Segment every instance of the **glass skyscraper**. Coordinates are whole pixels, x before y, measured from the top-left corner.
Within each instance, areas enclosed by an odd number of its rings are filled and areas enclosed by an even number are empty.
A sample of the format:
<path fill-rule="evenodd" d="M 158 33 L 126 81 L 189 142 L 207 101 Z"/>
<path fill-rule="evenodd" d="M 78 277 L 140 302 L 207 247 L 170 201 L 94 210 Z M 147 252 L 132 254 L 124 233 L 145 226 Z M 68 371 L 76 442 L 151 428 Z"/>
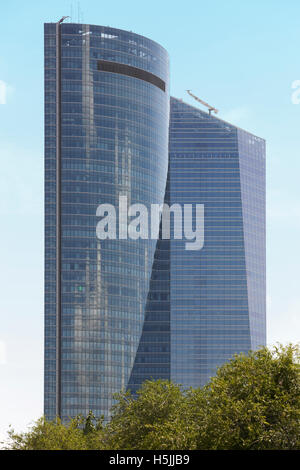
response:
<path fill-rule="evenodd" d="M 169 83 L 169 62 L 167 52 L 155 42 L 133 33 L 107 27 L 59 22 L 45 24 L 45 414 L 49 419 L 59 415 L 64 419 L 91 410 L 98 416 L 106 415 L 112 404 L 112 394 L 127 386 L 142 329 L 157 240 L 97 240 L 96 235 L 96 210 L 99 204 L 108 203 L 117 207 L 119 196 L 127 196 L 129 204 L 142 203 L 148 206 L 152 203 L 162 203 L 164 199 L 168 165 Z"/>
<path fill-rule="evenodd" d="M 204 203 L 204 222 L 205 240 L 203 249 L 199 251 L 185 251 L 179 240 L 171 240 L 170 259 L 170 285 L 171 379 L 187 386 L 204 385 L 215 372 L 216 368 L 238 352 L 247 352 L 265 344 L 266 339 L 265 318 L 265 141 L 172 97 L 170 123 L 170 203 Z"/>
<path fill-rule="evenodd" d="M 247 351 L 265 343 L 265 144 L 263 140 L 174 98 L 169 99 L 169 55 L 160 45 L 140 35 L 108 27 L 58 22 L 45 24 L 45 416 L 50 419 L 59 414 L 63 419 L 92 411 L 107 418 L 113 401 L 113 393 L 126 388 L 135 392 L 145 379 L 166 378 L 190 387 L 203 385 L 221 364 L 236 352 Z M 204 247 L 198 251 L 185 250 L 185 240 L 163 238 L 160 230 L 158 239 L 101 239 L 96 238 L 97 206 L 104 203 L 118 207 L 119 196 L 127 196 L 128 204 L 142 203 L 149 209 L 151 204 L 204 204 Z"/>
<path fill-rule="evenodd" d="M 265 226 L 265 141 L 232 125 L 174 98 L 170 98 L 169 165 L 166 199 L 169 204 L 204 204 L 204 247 L 198 251 L 186 251 L 184 240 L 159 240 L 156 257 L 162 265 L 155 276 L 162 279 L 160 287 L 151 286 L 143 330 L 128 388 L 135 392 L 146 378 L 168 378 L 187 387 L 204 385 L 215 372 L 217 368 L 237 353 L 253 350 L 266 343 Z M 164 287 L 169 289 L 168 302 L 161 302 L 161 295 Z M 160 300 L 156 305 L 152 299 Z M 163 308 L 164 312 L 155 313 Z"/>

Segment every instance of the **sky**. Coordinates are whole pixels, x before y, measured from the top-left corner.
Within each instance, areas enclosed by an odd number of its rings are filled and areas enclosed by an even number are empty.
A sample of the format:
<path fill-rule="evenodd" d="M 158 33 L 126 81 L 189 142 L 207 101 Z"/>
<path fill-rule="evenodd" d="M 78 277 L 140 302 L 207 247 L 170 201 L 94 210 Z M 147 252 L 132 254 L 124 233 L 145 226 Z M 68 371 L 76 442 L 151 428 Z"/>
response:
<path fill-rule="evenodd" d="M 219 110 L 219 117 L 266 139 L 267 149 L 267 344 L 294 342 L 300 341 L 300 251 L 299 247 L 300 231 L 300 130 L 300 81 L 299 45 L 300 41 L 300 2 L 296 0 L 226 0 L 205 1 L 199 0 L 154 0 L 150 2 L 131 0 L 116 0 L 109 2 L 86 0 L 80 4 L 78 17 L 78 1 L 53 0 L 49 2 L 15 0 L 1 4 L 0 57 L 0 154 L 1 160 L 0 183 L 0 264 L 0 441 L 10 424 L 17 430 L 22 430 L 43 413 L 43 22 L 57 22 L 64 15 L 72 15 L 73 22 L 107 25 L 141 34 L 158 42 L 169 51 L 171 64 L 171 94 L 191 104 L 197 105 L 185 92 L 189 89 Z"/>

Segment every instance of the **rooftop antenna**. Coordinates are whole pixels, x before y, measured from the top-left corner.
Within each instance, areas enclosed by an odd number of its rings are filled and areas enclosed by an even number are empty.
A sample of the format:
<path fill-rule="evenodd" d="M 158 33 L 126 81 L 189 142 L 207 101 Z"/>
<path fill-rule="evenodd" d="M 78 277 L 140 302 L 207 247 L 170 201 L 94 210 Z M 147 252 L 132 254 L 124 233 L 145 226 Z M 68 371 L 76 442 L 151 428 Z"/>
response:
<path fill-rule="evenodd" d="M 186 90 L 188 94 L 192 97 L 197 101 L 208 108 L 209 112 L 209 115 L 211 115 L 212 110 L 216 115 L 218 112 L 218 110 L 199 98 L 190 91 L 192 90 Z"/>

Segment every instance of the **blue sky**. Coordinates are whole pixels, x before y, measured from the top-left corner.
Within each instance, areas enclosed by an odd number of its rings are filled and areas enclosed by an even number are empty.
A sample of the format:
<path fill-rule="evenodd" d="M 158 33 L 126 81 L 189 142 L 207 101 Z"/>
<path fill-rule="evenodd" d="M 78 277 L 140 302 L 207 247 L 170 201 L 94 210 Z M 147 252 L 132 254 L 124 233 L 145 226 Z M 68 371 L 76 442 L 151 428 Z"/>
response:
<path fill-rule="evenodd" d="M 299 281 L 300 251 L 299 247 L 300 229 L 300 151 L 300 106 L 292 103 L 292 83 L 300 78 L 299 46 L 300 42 L 300 4 L 298 0 L 248 0 L 243 2 L 234 0 L 207 2 L 197 0 L 172 0 L 146 2 L 133 0 L 108 2 L 85 0 L 81 5 L 81 22 L 108 25 L 142 34 L 162 44 L 169 52 L 171 60 L 171 94 L 195 105 L 184 90 L 189 89 L 220 110 L 219 117 L 262 137 L 267 140 L 267 251 L 268 343 L 299 341 L 300 321 L 300 296 Z M 43 23 L 58 20 L 62 16 L 71 14 L 71 0 L 45 2 L 17 0 L 13 2 L 2 2 L 1 10 L 0 55 L 0 151 L 1 161 L 0 184 L 0 214 L 1 218 L 0 245 L 1 264 L 0 379 L 0 437 L 11 423 L 17 429 L 21 429 L 42 413 L 43 371 Z M 78 1 L 73 3 L 73 21 L 78 22 Z"/>

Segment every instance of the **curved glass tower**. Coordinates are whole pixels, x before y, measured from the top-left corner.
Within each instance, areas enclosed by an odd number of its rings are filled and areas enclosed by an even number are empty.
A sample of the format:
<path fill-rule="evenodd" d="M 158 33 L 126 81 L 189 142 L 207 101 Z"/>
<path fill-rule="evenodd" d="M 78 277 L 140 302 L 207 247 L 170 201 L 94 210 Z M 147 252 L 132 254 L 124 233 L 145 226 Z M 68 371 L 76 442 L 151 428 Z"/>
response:
<path fill-rule="evenodd" d="M 119 196 L 127 196 L 128 204 L 141 203 L 148 207 L 152 203 L 162 203 L 164 199 L 168 165 L 169 77 L 168 54 L 159 44 L 137 34 L 107 27 L 60 23 L 45 23 L 45 416 L 50 419 L 59 414 L 63 419 L 92 410 L 98 416 L 108 414 L 113 394 L 128 385 L 143 326 L 157 240 L 97 240 L 96 235 L 96 210 L 99 204 L 108 203 L 118 207 Z"/>

